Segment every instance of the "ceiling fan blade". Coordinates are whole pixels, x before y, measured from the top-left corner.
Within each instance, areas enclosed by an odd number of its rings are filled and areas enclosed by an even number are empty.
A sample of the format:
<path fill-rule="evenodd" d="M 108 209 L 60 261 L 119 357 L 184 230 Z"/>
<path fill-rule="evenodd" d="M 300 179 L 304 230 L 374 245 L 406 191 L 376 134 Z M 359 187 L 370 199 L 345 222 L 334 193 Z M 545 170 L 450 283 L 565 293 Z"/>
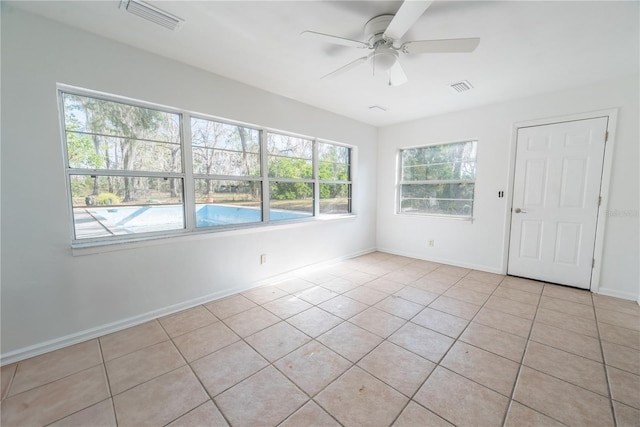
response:
<path fill-rule="evenodd" d="M 389 86 L 399 86 L 409 81 L 399 61 L 395 61 L 397 62 L 389 69 Z"/>
<path fill-rule="evenodd" d="M 360 58 L 359 58 L 336 70 L 321 77 L 321 79 L 329 79 L 335 77 L 352 69 L 364 62 L 366 62 L 369 56 L 365 56 Z"/>
<path fill-rule="evenodd" d="M 479 44 L 480 40 L 479 38 L 465 38 L 461 39 L 428 40 L 418 41 L 411 41 L 404 43 L 401 47 L 401 51 L 408 54 L 439 53 L 466 53 L 473 52 Z"/>
<path fill-rule="evenodd" d="M 349 47 L 364 48 L 369 48 L 369 44 L 355 40 L 340 37 L 317 32 L 311 31 L 302 31 L 301 35 L 315 38 L 322 41 L 335 44 Z"/>
<path fill-rule="evenodd" d="M 424 12 L 434 1 L 405 0 L 385 31 L 383 37 L 388 40 L 400 40 L 410 28 L 420 17 Z"/>

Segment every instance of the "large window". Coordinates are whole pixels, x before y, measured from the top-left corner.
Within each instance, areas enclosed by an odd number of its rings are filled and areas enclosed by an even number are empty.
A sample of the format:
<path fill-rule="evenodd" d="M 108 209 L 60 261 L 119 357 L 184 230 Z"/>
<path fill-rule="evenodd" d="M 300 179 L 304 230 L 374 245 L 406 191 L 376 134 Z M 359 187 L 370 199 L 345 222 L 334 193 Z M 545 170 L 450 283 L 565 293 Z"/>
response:
<path fill-rule="evenodd" d="M 476 169 L 476 141 L 468 141 L 453 143 L 427 146 L 401 150 L 399 158 L 399 189 L 398 212 L 403 213 L 441 215 L 464 217 L 472 217 Z"/>
<path fill-rule="evenodd" d="M 351 213 L 351 147 L 190 114 L 186 112 L 139 102 L 122 101 L 115 97 L 104 97 L 80 90 L 60 90 L 60 97 L 67 163 L 66 168 L 73 219 L 73 238 L 76 243 L 118 241 L 176 234 L 200 230 L 211 230 L 304 219 L 320 215 Z"/>

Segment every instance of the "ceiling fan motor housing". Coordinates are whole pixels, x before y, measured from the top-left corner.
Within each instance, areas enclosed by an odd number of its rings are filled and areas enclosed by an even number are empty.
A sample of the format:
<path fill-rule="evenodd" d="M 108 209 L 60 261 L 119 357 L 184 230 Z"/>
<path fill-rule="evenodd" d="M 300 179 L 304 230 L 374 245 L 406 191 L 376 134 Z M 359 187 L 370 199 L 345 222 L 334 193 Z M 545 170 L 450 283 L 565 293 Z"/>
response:
<path fill-rule="evenodd" d="M 365 24 L 364 29 L 364 33 L 368 44 L 372 47 L 376 47 L 382 43 L 386 44 L 391 45 L 393 41 L 384 40 L 383 35 L 385 31 L 393 19 L 395 15 L 381 15 L 371 19 Z"/>

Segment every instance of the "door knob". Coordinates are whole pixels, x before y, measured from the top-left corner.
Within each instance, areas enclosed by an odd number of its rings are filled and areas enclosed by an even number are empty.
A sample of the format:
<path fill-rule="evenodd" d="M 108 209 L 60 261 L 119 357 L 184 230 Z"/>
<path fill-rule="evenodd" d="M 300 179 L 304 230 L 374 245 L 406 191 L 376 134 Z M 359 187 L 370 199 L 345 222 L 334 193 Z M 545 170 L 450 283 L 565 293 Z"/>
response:
<path fill-rule="evenodd" d="M 525 213 L 527 212 L 519 208 L 515 208 L 515 213 Z"/>

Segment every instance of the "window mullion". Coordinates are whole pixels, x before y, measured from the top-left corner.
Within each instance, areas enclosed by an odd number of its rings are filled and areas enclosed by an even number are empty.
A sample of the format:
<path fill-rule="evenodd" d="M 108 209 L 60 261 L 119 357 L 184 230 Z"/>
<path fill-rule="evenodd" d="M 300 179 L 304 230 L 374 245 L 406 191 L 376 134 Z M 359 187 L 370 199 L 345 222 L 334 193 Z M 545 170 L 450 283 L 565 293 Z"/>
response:
<path fill-rule="evenodd" d="M 196 226 L 195 197 L 195 186 L 193 174 L 192 146 L 191 123 L 191 118 L 189 114 L 184 113 L 181 115 L 182 127 L 182 152 L 183 168 L 185 179 L 184 178 L 183 200 L 185 212 L 185 225 L 187 230 L 194 230 Z"/>
<path fill-rule="evenodd" d="M 126 170 L 111 170 L 97 169 L 93 170 L 89 169 L 82 169 L 68 168 L 67 175 L 103 176 L 109 176 L 116 177 L 120 176 L 127 177 L 146 177 L 169 178 L 183 178 L 185 174 L 177 172 L 160 172 L 148 171 Z"/>
<path fill-rule="evenodd" d="M 320 212 L 320 196 L 319 173 L 318 148 L 318 144 L 317 139 L 314 139 L 312 143 L 312 162 L 314 183 L 313 192 L 314 203 L 313 204 L 313 216 L 319 216 Z"/>
<path fill-rule="evenodd" d="M 267 135 L 267 132 L 261 129 L 260 134 L 260 154 L 262 185 L 262 219 L 264 223 L 268 223 L 270 220 L 270 181 L 268 171 Z"/>

